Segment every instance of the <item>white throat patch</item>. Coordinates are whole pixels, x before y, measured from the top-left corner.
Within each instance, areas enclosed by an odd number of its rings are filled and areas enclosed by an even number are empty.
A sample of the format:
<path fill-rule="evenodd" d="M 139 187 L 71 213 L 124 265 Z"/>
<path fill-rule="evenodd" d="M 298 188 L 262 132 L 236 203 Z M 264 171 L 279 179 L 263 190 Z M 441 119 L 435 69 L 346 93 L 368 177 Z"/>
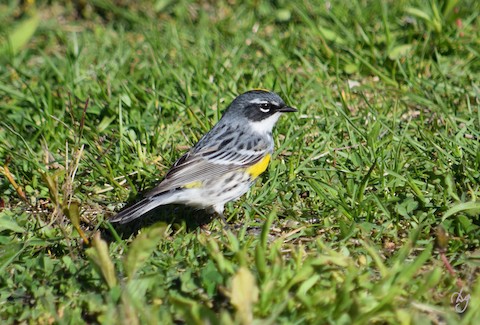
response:
<path fill-rule="evenodd" d="M 256 132 L 261 134 L 266 133 L 272 132 L 274 126 L 278 120 L 281 114 L 280 112 L 277 112 L 267 118 L 260 121 L 255 121 L 257 122 L 250 121 L 249 123 L 252 129 Z"/>

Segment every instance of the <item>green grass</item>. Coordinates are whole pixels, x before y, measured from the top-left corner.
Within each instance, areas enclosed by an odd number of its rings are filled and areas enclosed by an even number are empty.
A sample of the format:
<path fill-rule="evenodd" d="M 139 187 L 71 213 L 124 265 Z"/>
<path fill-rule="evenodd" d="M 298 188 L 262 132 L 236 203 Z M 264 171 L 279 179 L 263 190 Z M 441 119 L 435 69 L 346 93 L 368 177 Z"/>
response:
<path fill-rule="evenodd" d="M 3 323 L 55 323 L 156 324 L 160 323 L 319 324 L 476 324 L 480 321 L 480 86 L 480 3 L 476 1 L 336 1 L 324 2 L 257 1 L 239 2 L 145 1 L 127 6 L 124 0 L 67 1 L 64 6 L 41 1 L 33 5 L 12 0 L 0 5 L 0 316 Z M 192 226 L 200 217 L 194 212 L 168 223 L 138 224 L 131 236 L 106 222 L 126 202 L 162 179 L 171 164 L 217 122 L 223 110 L 236 95 L 253 88 L 272 89 L 301 112 L 283 117 L 275 130 L 276 153 L 267 171 L 247 195 L 225 207 L 231 230 L 224 230 L 219 219 L 201 227 Z M 471 298 L 464 314 L 457 313 L 450 297 L 461 290 Z M 451 263 L 455 276 L 448 272 L 443 256 Z"/>

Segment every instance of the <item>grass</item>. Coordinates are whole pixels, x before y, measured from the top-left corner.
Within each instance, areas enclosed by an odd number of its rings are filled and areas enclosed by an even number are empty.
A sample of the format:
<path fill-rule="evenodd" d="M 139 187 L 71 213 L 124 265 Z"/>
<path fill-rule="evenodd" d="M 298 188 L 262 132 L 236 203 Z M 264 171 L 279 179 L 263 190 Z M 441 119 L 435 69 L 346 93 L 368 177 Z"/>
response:
<path fill-rule="evenodd" d="M 113 323 L 314 324 L 442 324 L 446 323 L 475 324 L 480 320 L 479 244 L 480 232 L 480 104 L 479 1 L 345 1 L 292 3 L 286 1 L 256 2 L 142 1 L 135 5 L 113 0 L 71 1 L 62 6 L 45 1 L 20 3 L 12 0 L 0 6 L 0 166 L 0 316 L 3 323 Z M 223 110 L 236 95 L 252 88 L 272 89 L 301 112 L 281 119 L 275 131 L 276 154 L 267 171 L 248 194 L 225 208 L 232 230 L 224 230 L 218 219 L 199 227 L 197 212 L 182 214 L 169 223 L 139 224 L 133 229 L 114 229 L 107 221 L 124 203 L 159 181 L 171 165 L 219 119 Z M 460 291 L 471 296 L 463 313 L 456 312 L 467 304 L 457 300 Z"/>

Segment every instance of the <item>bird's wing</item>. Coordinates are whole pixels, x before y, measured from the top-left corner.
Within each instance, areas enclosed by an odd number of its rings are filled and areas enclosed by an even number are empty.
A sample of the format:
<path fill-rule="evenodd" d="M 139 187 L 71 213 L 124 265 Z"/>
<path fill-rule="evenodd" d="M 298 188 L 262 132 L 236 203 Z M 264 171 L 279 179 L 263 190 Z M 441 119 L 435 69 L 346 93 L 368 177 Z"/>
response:
<path fill-rule="evenodd" d="M 241 149 L 241 150 L 231 147 L 227 148 L 223 147 L 220 151 L 218 145 L 210 147 L 204 147 L 199 150 L 193 148 L 179 159 L 175 163 L 166 175 L 163 181 L 153 189 L 147 193 L 147 196 L 153 196 L 177 188 L 186 186 L 195 182 L 218 178 L 228 172 L 238 169 L 246 168 L 253 165 L 261 160 L 270 151 L 267 145 L 259 144 L 250 150 Z"/>

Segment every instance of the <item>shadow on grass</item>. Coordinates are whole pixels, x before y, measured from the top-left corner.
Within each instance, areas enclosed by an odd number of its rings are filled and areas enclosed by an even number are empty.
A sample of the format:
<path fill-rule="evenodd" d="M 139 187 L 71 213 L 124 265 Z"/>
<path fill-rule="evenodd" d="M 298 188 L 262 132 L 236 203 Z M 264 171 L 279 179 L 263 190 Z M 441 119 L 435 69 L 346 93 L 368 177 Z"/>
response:
<path fill-rule="evenodd" d="M 111 224 L 122 240 L 128 238 L 133 234 L 136 234 L 141 229 L 152 225 L 158 222 L 163 222 L 169 224 L 185 224 L 186 227 L 186 231 L 190 232 L 211 222 L 216 216 L 216 215 L 205 210 L 200 209 L 178 204 L 171 204 L 160 206 L 146 213 L 141 217 L 124 224 L 114 223 Z M 113 235 L 107 227 L 102 233 L 102 237 L 108 241 L 115 240 Z M 126 208 L 132 204 L 128 204 L 123 208 Z M 136 202 L 132 202 L 133 205 Z"/>

